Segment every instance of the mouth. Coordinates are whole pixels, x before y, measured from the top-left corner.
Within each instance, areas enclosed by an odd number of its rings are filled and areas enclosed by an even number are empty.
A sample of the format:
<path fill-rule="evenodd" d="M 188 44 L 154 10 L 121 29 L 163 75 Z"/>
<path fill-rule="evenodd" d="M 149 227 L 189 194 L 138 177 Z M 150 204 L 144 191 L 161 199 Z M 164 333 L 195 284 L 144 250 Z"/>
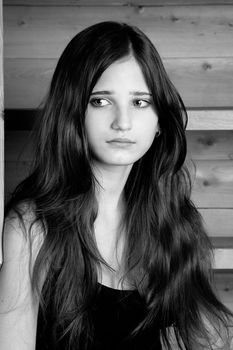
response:
<path fill-rule="evenodd" d="M 134 144 L 135 142 L 129 139 L 125 138 L 117 138 L 107 141 L 107 143 L 114 144 Z"/>

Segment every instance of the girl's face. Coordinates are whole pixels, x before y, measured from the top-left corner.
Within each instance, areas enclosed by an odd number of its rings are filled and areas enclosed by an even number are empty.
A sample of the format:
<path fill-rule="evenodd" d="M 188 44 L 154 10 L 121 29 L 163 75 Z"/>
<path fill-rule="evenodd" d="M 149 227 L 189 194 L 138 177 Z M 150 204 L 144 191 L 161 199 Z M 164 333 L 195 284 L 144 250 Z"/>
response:
<path fill-rule="evenodd" d="M 140 66 L 132 56 L 115 62 L 104 71 L 94 88 L 91 95 L 86 113 L 85 125 L 89 144 L 96 165 L 126 166 L 131 165 L 143 156 L 151 146 L 158 128 L 158 118 L 152 104 L 152 97 L 144 78 Z"/>

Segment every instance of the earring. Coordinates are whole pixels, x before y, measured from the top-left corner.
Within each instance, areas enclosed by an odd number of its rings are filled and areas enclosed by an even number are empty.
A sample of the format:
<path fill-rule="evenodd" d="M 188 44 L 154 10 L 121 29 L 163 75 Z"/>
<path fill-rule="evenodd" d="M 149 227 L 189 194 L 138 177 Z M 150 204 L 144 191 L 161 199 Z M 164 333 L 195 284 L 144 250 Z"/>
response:
<path fill-rule="evenodd" d="M 155 136 L 155 137 L 159 137 L 161 133 L 161 131 L 160 130 L 156 131 Z"/>

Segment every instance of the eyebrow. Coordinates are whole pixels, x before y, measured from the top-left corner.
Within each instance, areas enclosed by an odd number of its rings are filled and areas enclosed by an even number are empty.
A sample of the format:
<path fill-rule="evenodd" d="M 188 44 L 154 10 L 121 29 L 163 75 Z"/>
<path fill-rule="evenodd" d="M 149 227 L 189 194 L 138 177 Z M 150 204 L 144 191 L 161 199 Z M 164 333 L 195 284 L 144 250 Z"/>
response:
<path fill-rule="evenodd" d="M 91 93 L 91 97 L 93 95 L 113 95 L 114 93 L 114 91 L 106 90 L 102 90 L 104 91 L 95 91 Z M 152 94 L 148 92 L 140 91 L 130 91 L 130 95 L 138 96 L 142 96 L 146 95 L 148 96 L 152 96 Z"/>

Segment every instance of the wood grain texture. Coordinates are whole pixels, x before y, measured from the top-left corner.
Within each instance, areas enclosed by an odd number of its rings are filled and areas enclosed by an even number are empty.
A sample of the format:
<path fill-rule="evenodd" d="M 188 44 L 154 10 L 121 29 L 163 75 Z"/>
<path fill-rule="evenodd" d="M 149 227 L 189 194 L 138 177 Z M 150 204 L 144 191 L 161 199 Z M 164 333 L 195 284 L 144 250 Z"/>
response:
<path fill-rule="evenodd" d="M 213 107 L 225 107 L 233 106 L 233 100 L 232 96 L 233 88 L 233 57 L 231 58 L 212 58 L 204 59 L 200 58 L 192 59 L 164 59 L 164 64 L 170 78 L 182 97 L 187 108 L 199 107 L 204 108 Z M 15 59 L 5 58 L 4 67 L 5 93 L 5 104 L 6 108 L 36 108 L 40 103 L 48 88 L 58 59 Z"/>
<path fill-rule="evenodd" d="M 178 90 L 183 99 L 186 106 L 189 107 L 203 107 L 208 108 L 233 106 L 233 100 L 232 96 L 233 90 L 233 57 L 228 58 L 194 58 L 185 59 L 181 58 L 173 59 L 164 59 L 163 62 L 170 78 Z M 232 46 L 233 44 L 233 32 L 232 34 Z"/>
<path fill-rule="evenodd" d="M 45 60 L 37 59 L 5 59 L 5 68 L 4 72 L 5 88 L 5 108 L 15 108 L 19 109 L 26 108 L 37 108 L 46 94 L 48 90 L 49 86 L 57 61 L 52 59 Z"/>
<path fill-rule="evenodd" d="M 213 246 L 216 248 L 222 248 L 233 249 L 233 236 L 227 237 L 221 236 L 223 237 L 211 237 L 211 241 Z"/>
<path fill-rule="evenodd" d="M 233 109 L 228 109 L 230 110 L 192 110 L 188 111 L 189 119 L 188 125 L 187 128 L 189 130 L 233 130 Z"/>
<path fill-rule="evenodd" d="M 55 58 L 59 57 L 64 48 L 75 34 L 88 26 L 101 21 L 112 20 L 127 22 L 138 26 L 147 34 L 158 49 L 162 57 L 190 58 L 199 57 L 233 57 L 232 37 L 233 31 L 233 5 L 228 5 L 226 10 L 226 6 L 194 6 L 144 7 L 116 6 L 113 11 L 112 6 L 94 7 L 57 7 L 5 6 L 4 11 L 5 45 L 5 57 L 10 58 Z"/>
<path fill-rule="evenodd" d="M 214 269 L 218 269 L 218 270 L 222 269 L 226 269 L 233 270 L 233 249 L 229 249 L 223 248 L 225 249 L 214 249 L 214 263 L 213 265 Z M 224 300 L 226 300 L 226 297 L 224 297 Z M 233 302 L 233 299 L 230 300 Z"/>
<path fill-rule="evenodd" d="M 195 161 L 196 169 L 196 176 L 193 189 L 192 195 L 192 199 L 196 205 L 200 208 L 233 208 L 233 160 L 226 161 L 224 160 L 201 160 Z"/>
<path fill-rule="evenodd" d="M 190 130 L 186 132 L 187 140 L 187 145 L 188 149 L 189 157 L 194 160 L 228 160 L 233 159 L 233 130 L 227 130 L 229 131 L 221 130 L 207 130 L 209 131 L 203 130 Z"/>
<path fill-rule="evenodd" d="M 227 306 L 233 311 L 233 273 L 219 273 L 217 270 L 214 274 L 214 285 L 216 292 L 219 296 L 223 303 Z"/>
<path fill-rule="evenodd" d="M 132 1 L 126 0 L 4 0 L 5 5 L 15 6 L 20 5 L 37 6 L 41 5 L 42 6 L 81 6 L 100 6 L 104 5 L 111 6 L 116 6 L 120 5 L 125 6 L 157 6 L 184 5 L 188 6 L 193 5 L 209 5 L 207 4 L 214 5 L 233 4 L 233 0 L 130 0 Z"/>
<path fill-rule="evenodd" d="M 231 209 L 213 209 L 209 208 L 211 209 L 199 209 L 199 211 L 203 217 L 206 228 L 210 236 L 215 237 L 224 237 L 233 236 L 233 210 Z"/>

